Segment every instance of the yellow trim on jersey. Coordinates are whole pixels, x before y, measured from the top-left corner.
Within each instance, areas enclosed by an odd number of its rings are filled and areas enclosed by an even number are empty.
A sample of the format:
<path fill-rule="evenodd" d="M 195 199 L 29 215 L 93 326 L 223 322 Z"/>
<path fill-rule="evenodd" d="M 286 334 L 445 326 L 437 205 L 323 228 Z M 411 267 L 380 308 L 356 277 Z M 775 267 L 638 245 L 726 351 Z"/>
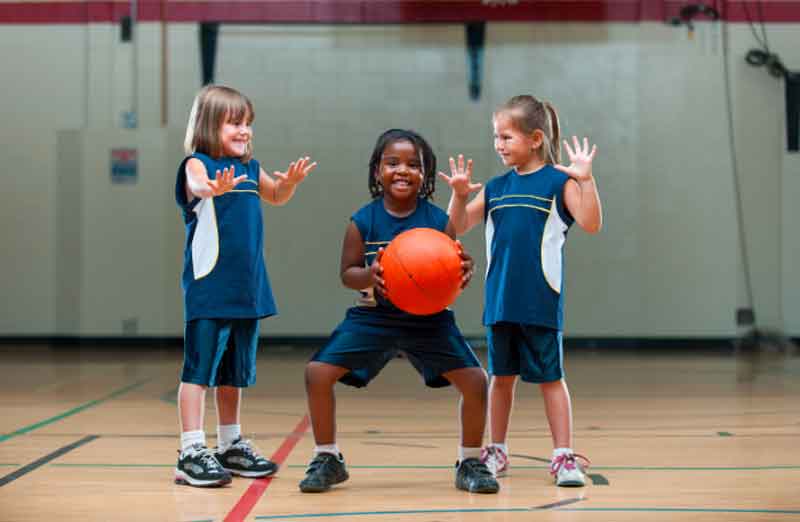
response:
<path fill-rule="evenodd" d="M 365 252 L 364 256 L 372 255 L 376 255 L 378 251 L 373 251 L 369 252 Z"/>
<path fill-rule="evenodd" d="M 258 182 L 254 180 L 247 178 L 249 179 L 243 180 L 242 179 L 241 183 L 251 183 L 257 186 L 258 186 Z"/>
<path fill-rule="evenodd" d="M 551 211 L 542 207 L 526 204 L 508 204 L 504 205 L 498 205 L 490 209 L 489 214 L 490 214 L 496 210 L 501 208 L 516 207 L 523 207 L 532 208 L 543 212 L 549 214 L 551 213 Z"/>
<path fill-rule="evenodd" d="M 374 241 L 376 242 L 364 241 L 365 245 L 386 245 L 390 243 L 389 241 Z"/>
<path fill-rule="evenodd" d="M 507 195 L 493 198 L 489 199 L 489 203 L 509 198 L 528 198 L 535 199 L 549 203 L 550 203 L 554 200 L 538 196 L 523 194 L 510 194 L 512 195 Z"/>

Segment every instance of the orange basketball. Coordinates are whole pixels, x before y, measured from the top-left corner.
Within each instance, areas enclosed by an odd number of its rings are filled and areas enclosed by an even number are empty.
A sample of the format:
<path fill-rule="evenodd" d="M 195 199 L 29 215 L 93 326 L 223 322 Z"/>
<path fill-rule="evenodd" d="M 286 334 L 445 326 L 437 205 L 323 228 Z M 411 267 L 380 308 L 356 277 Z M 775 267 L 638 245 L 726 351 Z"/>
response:
<path fill-rule="evenodd" d="M 383 269 L 383 275 L 388 299 L 397 307 L 409 313 L 419 315 L 427 315 L 439 312 L 454 302 L 461 292 L 462 262 L 456 242 L 442 232 L 429 228 L 414 228 L 400 234 L 393 239 L 385 250 L 380 262 Z"/>

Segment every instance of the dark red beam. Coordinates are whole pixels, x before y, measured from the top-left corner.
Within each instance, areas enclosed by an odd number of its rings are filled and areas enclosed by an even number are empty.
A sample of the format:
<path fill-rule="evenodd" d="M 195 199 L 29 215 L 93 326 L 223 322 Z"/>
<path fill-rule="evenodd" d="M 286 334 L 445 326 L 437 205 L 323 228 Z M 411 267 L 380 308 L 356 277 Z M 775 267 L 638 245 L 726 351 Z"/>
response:
<path fill-rule="evenodd" d="M 624 22 L 663 21 L 676 15 L 681 7 L 697 1 L 615 0 L 517 0 L 516 4 L 501 6 L 486 5 L 479 0 L 318 0 L 314 1 L 258 0 L 241 0 L 181 1 L 171 0 L 166 2 L 166 20 L 174 22 L 212 21 L 234 23 L 368 24 L 445 23 L 460 23 L 472 21 L 519 22 Z M 95 0 L 79 2 L 68 1 L 55 2 L 0 2 L 0 24 L 71 24 L 115 22 L 129 13 L 129 2 Z M 800 0 L 762 0 L 759 12 L 757 0 L 746 3 L 739 1 L 710 0 L 709 4 L 715 6 L 726 20 L 733 22 L 759 21 L 770 22 L 800 22 Z M 158 0 L 139 0 L 138 17 L 139 21 L 156 21 L 162 18 L 162 2 Z"/>

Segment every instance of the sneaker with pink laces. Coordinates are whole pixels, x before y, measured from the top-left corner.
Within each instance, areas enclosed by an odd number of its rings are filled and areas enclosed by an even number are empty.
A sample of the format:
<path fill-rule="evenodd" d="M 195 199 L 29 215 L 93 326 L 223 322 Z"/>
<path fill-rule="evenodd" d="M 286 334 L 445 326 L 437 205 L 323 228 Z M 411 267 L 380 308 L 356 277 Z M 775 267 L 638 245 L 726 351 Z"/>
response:
<path fill-rule="evenodd" d="M 578 454 L 571 453 L 567 454 L 562 454 L 552 459 L 551 463 L 550 472 L 554 479 L 557 486 L 568 487 L 583 487 L 586 483 L 586 478 L 584 469 L 588 467 L 590 462 L 587 458 Z M 577 459 L 581 459 L 585 464 L 578 461 Z"/>
<path fill-rule="evenodd" d="M 509 467 L 509 462 L 508 457 L 502 449 L 496 446 L 490 445 L 482 450 L 480 459 L 492 473 L 497 478 L 503 477 L 507 475 Z"/>

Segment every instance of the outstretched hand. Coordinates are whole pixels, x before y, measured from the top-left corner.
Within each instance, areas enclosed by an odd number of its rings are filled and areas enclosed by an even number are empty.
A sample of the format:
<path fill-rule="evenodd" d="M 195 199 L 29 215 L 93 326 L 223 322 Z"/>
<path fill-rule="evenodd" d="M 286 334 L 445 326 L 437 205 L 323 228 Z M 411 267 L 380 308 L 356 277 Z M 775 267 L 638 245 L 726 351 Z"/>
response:
<path fill-rule="evenodd" d="M 451 157 L 449 158 L 451 177 L 439 171 L 438 176 L 442 178 L 451 188 L 454 193 L 461 197 L 466 197 L 470 194 L 479 191 L 482 185 L 481 183 L 472 183 L 471 179 L 473 168 L 473 161 L 468 159 L 465 166 L 463 154 L 458 154 L 458 163 Z"/>
<path fill-rule="evenodd" d="M 467 287 L 474 273 L 474 261 L 470 255 L 465 251 L 460 240 L 456 240 L 456 244 L 458 248 L 458 252 L 462 260 L 461 266 L 462 270 L 462 279 L 461 290 Z"/>
<path fill-rule="evenodd" d="M 572 140 L 575 150 L 570 147 L 568 142 L 564 139 L 564 146 L 567 150 L 567 154 L 570 162 L 569 166 L 559 165 L 553 165 L 560 171 L 579 182 L 592 179 L 592 161 L 597 150 L 597 145 L 592 145 L 591 152 L 589 149 L 589 138 L 583 137 L 583 145 L 579 142 L 577 136 L 573 136 Z"/>
<path fill-rule="evenodd" d="M 570 166 L 555 165 L 553 166 L 579 182 L 592 179 L 592 163 L 597 149 L 596 145 L 592 145 L 591 150 L 589 148 L 588 138 L 584 137 L 582 145 L 576 136 L 572 136 L 574 151 L 570 146 L 566 139 L 564 143 L 570 162 Z"/>
<path fill-rule="evenodd" d="M 234 173 L 235 167 L 232 165 L 229 169 L 225 167 L 221 173 L 219 170 L 216 171 L 214 180 L 207 180 L 207 185 L 212 192 L 213 196 L 220 196 L 230 191 L 241 182 L 248 178 L 245 174 L 234 178 Z"/>
<path fill-rule="evenodd" d="M 383 270 L 380 261 L 384 252 L 384 248 L 380 248 L 377 253 L 375 258 L 369 268 L 371 273 L 373 289 L 382 296 L 386 297 L 387 294 L 383 277 Z"/>
<path fill-rule="evenodd" d="M 317 166 L 316 162 L 310 163 L 311 159 L 308 156 L 299 158 L 296 162 L 290 163 L 286 172 L 275 171 L 273 175 L 278 178 L 278 183 L 290 185 L 296 185 L 302 182 L 311 171 Z"/>

